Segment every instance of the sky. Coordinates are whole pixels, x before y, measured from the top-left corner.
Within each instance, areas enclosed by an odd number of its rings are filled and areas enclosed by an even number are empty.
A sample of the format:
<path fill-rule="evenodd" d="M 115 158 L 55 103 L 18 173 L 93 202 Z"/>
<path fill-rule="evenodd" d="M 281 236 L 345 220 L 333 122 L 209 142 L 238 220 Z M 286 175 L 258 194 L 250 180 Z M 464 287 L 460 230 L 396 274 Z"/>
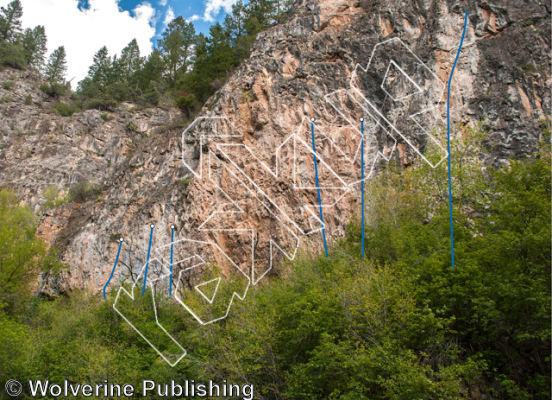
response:
<path fill-rule="evenodd" d="M 194 24 L 197 33 L 202 32 L 207 34 L 211 25 L 216 22 L 222 22 L 226 14 L 231 11 L 231 6 L 238 0 L 25 0 L 21 0 L 23 8 L 23 28 L 32 28 L 38 25 L 44 25 L 47 37 L 48 54 L 61 45 L 65 46 L 68 66 L 67 79 L 72 81 L 73 89 L 86 76 L 95 52 L 105 45 L 108 49 L 111 56 L 119 53 L 132 39 L 136 38 L 142 56 L 151 54 L 169 21 L 177 16 L 181 16 Z M 12 0 L 0 0 L 0 6 L 5 7 Z"/>

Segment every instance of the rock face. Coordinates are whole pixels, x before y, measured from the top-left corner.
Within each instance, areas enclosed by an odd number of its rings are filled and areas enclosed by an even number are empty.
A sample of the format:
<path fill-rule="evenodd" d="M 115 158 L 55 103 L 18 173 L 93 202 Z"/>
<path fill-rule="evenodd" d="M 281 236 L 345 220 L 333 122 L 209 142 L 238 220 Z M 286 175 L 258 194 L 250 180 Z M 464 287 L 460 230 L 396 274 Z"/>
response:
<path fill-rule="evenodd" d="M 113 285 L 140 271 L 146 259 L 151 222 L 154 226 L 152 256 L 168 264 L 171 225 L 175 225 L 174 265 L 190 288 L 199 283 L 206 263 L 217 262 L 224 278 L 234 271 L 252 285 L 278 270 L 278 262 L 303 246 L 323 251 L 322 226 L 328 243 L 343 235 L 352 215 L 358 214 L 359 183 L 361 179 L 360 118 L 364 118 L 364 178 L 370 178 L 382 164 L 393 159 L 407 166 L 415 157 L 434 164 L 446 158 L 446 138 L 438 134 L 446 122 L 446 87 L 459 44 L 467 8 L 468 19 L 463 47 L 451 83 L 451 121 L 458 124 L 484 121 L 490 130 L 493 149 L 485 161 L 496 166 L 535 151 L 542 129 L 540 120 L 551 113 L 550 4 L 533 0 L 451 1 L 302 0 L 293 6 L 289 21 L 259 34 L 251 55 L 204 107 L 199 120 L 181 128 L 177 112 L 152 109 L 135 113 L 128 104 L 108 116 L 91 110 L 66 118 L 44 113 L 48 104 L 22 104 L 28 94 L 39 100 L 38 78 L 10 70 L 0 73 L 0 81 L 14 80 L 15 88 L 0 91 L 0 96 L 12 96 L 12 102 L 2 104 L 0 175 L 3 185 L 12 187 L 38 213 L 45 201 L 44 188 L 53 185 L 63 190 L 85 179 L 94 183 L 99 194 L 86 202 L 66 204 L 44 212 L 38 233 L 59 248 L 70 269 L 59 277 L 43 277 L 41 290 L 50 293 L 88 285 L 101 290 L 111 273 L 120 235 L 126 238 Z M 319 197 L 322 204 L 324 225 L 320 222 Z M 316 153 L 316 172 L 312 144 L 313 130 Z M 426 156 L 431 148 L 437 157 Z"/>

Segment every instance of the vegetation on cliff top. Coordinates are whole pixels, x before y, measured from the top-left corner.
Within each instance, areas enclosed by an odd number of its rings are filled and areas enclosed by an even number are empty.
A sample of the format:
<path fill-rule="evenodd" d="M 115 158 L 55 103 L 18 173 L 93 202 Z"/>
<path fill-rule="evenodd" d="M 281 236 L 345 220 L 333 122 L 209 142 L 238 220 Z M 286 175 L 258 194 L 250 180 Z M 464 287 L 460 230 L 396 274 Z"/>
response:
<path fill-rule="evenodd" d="M 71 104 L 58 111 L 62 116 L 69 116 L 77 110 L 88 109 L 111 110 L 123 101 L 131 101 L 143 107 L 154 106 L 177 106 L 188 116 L 198 110 L 213 93 L 221 87 L 231 72 L 248 56 L 256 36 L 260 31 L 284 20 L 291 5 L 292 0 L 249 0 L 246 5 L 241 0 L 232 6 L 232 12 L 227 15 L 223 24 L 217 23 L 211 26 L 209 35 L 196 34 L 193 24 L 178 16 L 169 23 L 156 48 L 148 57 L 141 57 L 137 41 L 133 40 L 117 55 L 110 56 L 105 46 L 96 52 L 87 77 L 79 83 L 77 90 L 71 94 Z M 70 86 L 66 81 L 66 54 L 63 46 L 56 49 L 45 64 L 46 36 L 43 25 L 22 31 L 21 22 L 23 11 L 20 0 L 14 0 L 7 7 L 0 10 L 0 65 L 8 65 L 15 68 L 24 69 L 30 66 L 41 71 L 47 83 L 40 89 L 54 98 L 70 92 Z"/>
<path fill-rule="evenodd" d="M 219 323 L 200 327 L 184 309 L 165 297 L 159 316 L 162 324 L 188 349 L 188 356 L 172 369 L 112 309 L 115 290 L 106 302 L 97 294 L 73 292 L 54 300 L 31 298 L 24 291 L 7 286 L 1 294 L 18 300 L 6 301 L 0 314 L 0 376 L 16 379 L 48 379 L 52 381 L 132 383 L 138 387 L 143 378 L 163 383 L 188 379 L 253 383 L 259 399 L 483 399 L 542 400 L 550 398 L 551 158 L 548 131 L 539 152 L 534 157 L 511 161 L 509 166 L 501 169 L 485 167 L 480 160 L 483 130 L 462 128 L 464 138 L 453 141 L 453 188 L 456 267 L 451 270 L 446 165 L 434 169 L 419 163 L 404 171 L 391 165 L 367 186 L 366 259 L 360 258 L 360 224 L 353 220 L 345 238 L 332 245 L 329 258 L 306 253 L 266 285 L 251 290 L 245 301 L 235 303 L 229 318 Z M 135 311 L 150 332 L 156 331 L 155 319 L 145 317 L 152 312 L 151 298 L 138 296 Z"/>

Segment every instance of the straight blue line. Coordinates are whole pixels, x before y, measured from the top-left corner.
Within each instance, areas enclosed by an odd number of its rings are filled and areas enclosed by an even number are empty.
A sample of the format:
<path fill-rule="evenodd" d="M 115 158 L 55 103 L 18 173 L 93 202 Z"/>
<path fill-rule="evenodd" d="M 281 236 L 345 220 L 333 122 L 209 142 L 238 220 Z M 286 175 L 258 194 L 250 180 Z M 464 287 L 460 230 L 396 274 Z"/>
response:
<path fill-rule="evenodd" d="M 154 229 L 153 227 L 151 228 L 150 237 L 148 251 L 147 257 L 147 261 L 145 270 L 143 287 L 142 296 L 146 295 L 145 294 L 147 280 L 147 276 L 149 263 L 151 246 L 152 242 L 153 230 Z"/>
<path fill-rule="evenodd" d="M 321 203 L 321 195 L 319 185 L 319 181 L 317 169 L 317 163 L 315 146 L 314 131 L 314 123 L 312 120 L 311 124 L 312 140 L 313 150 L 314 164 L 317 188 L 320 214 L 322 225 L 322 229 L 324 245 L 326 258 L 328 258 L 328 253 L 326 240 L 324 222 L 323 217 L 323 213 Z"/>
<path fill-rule="evenodd" d="M 450 139 L 450 88 L 453 74 L 461 51 L 466 29 L 468 14 L 468 10 L 466 10 L 465 15 L 464 26 L 461 41 L 459 47 L 451 72 L 448 83 L 447 102 L 447 139 L 448 161 L 448 169 L 449 191 L 449 204 L 450 224 L 451 246 L 451 256 L 452 268 L 454 268 L 454 244 L 453 225 L 452 202 L 451 174 L 451 162 Z"/>
<path fill-rule="evenodd" d="M 362 225 L 362 258 L 366 257 L 365 256 L 365 231 L 364 220 L 365 216 L 364 203 L 364 141 L 363 124 L 363 120 L 361 120 L 361 196 L 362 200 L 361 204 L 362 208 L 362 213 L 361 211 L 362 219 L 361 223 Z"/>
<path fill-rule="evenodd" d="M 121 240 L 120 242 L 116 258 L 112 272 L 108 280 L 103 289 L 103 294 L 105 300 L 106 298 L 106 289 L 110 282 L 114 274 L 118 261 L 122 245 L 123 242 Z"/>
<path fill-rule="evenodd" d="M 173 253 L 174 233 L 174 227 L 171 231 L 171 244 L 170 263 L 170 279 L 169 296 L 172 296 L 172 284 L 173 264 Z"/>

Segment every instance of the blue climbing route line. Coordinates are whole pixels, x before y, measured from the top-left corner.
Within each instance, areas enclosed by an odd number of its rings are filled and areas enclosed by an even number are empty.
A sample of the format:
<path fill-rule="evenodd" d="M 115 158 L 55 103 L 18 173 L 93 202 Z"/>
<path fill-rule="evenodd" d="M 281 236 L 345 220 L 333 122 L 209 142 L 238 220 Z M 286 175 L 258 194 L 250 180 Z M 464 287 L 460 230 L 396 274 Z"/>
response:
<path fill-rule="evenodd" d="M 465 35 L 466 28 L 468 15 L 468 10 L 466 10 L 465 15 L 464 26 L 462 36 L 457 54 L 449 77 L 447 95 L 447 140 L 448 162 L 448 176 L 449 202 L 450 225 L 451 245 L 451 258 L 452 268 L 454 268 L 454 244 L 453 225 L 452 202 L 451 175 L 451 162 L 450 139 L 450 88 L 453 74 L 461 51 Z"/>
<path fill-rule="evenodd" d="M 363 123 L 364 119 L 362 118 L 360 119 L 361 123 L 361 208 L 362 206 L 361 214 L 362 236 L 362 258 L 366 257 L 365 256 L 365 232 L 364 219 L 365 215 L 364 198 L 364 132 Z"/>
<path fill-rule="evenodd" d="M 103 289 L 103 294 L 105 300 L 106 298 L 106 289 L 110 282 L 114 274 L 118 261 L 122 245 L 123 241 L 123 238 L 120 238 L 118 251 L 117 254 L 115 262 L 110 276 Z"/>
<path fill-rule="evenodd" d="M 149 263 L 152 240 L 154 225 L 151 225 L 151 229 L 150 236 L 148 251 L 147 255 L 147 259 L 144 276 L 144 280 L 143 287 L 142 296 L 146 295 L 145 294 L 146 287 L 147 281 L 147 276 Z"/>
<path fill-rule="evenodd" d="M 323 214 L 321 202 L 321 195 L 320 191 L 318 174 L 317 167 L 317 161 L 315 145 L 314 130 L 314 118 L 312 118 L 311 121 L 312 144 L 313 148 L 314 166 L 315 169 L 316 183 L 318 195 L 318 199 L 320 212 L 320 216 L 322 224 L 322 230 L 325 252 L 326 258 L 328 258 L 328 254 L 326 238 L 325 233 L 325 227 L 323 218 Z"/>
<path fill-rule="evenodd" d="M 173 264 L 173 254 L 174 234 L 174 226 L 171 226 L 171 239 L 170 258 L 170 279 L 169 292 L 169 296 L 172 296 L 172 284 Z"/>

